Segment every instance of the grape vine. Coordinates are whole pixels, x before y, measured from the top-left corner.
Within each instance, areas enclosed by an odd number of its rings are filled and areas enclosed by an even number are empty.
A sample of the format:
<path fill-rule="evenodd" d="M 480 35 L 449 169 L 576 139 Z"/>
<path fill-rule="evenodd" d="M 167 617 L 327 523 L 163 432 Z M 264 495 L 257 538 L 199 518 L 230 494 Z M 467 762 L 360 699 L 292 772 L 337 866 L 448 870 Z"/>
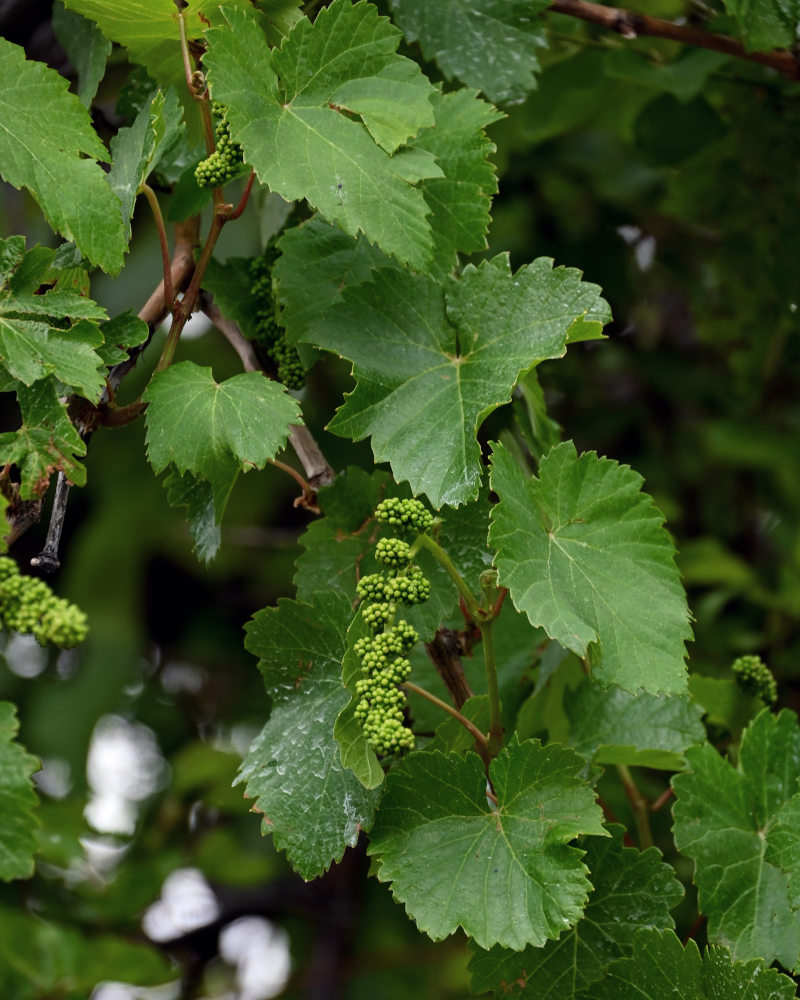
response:
<path fill-rule="evenodd" d="M 210 997 L 248 991 L 235 918 L 273 916 L 288 935 L 285 994 L 382 995 L 400 963 L 420 995 L 605 1000 L 792 998 L 800 965 L 800 729 L 792 692 L 798 651 L 797 309 L 800 267 L 794 218 L 800 115 L 795 108 L 800 14 L 773 0 L 676 5 L 674 21 L 580 0 L 523 3 L 342 0 L 130 0 L 124 5 L 62 0 L 28 38 L 0 39 L 0 168 L 8 198 L 0 244 L 0 503 L 6 525 L 0 558 L 0 982 L 15 1000 L 101 998 L 109 981 Z M 178 867 L 208 879 L 208 924 L 166 926 Z M 40 62 L 30 55 L 51 36 L 61 45 Z M 230 635 L 244 626 L 246 656 Z"/>

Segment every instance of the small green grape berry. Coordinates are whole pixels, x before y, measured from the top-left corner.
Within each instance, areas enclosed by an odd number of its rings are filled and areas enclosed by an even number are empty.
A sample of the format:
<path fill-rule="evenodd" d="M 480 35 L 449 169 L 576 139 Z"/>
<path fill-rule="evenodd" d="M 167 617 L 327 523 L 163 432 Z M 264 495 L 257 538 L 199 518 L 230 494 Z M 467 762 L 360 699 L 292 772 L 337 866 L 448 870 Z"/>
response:
<path fill-rule="evenodd" d="M 400 647 L 400 651 L 404 656 L 418 642 L 419 636 L 415 629 L 407 622 L 401 619 L 395 623 L 392 631 L 399 643 Z"/>
<path fill-rule="evenodd" d="M 386 498 L 378 506 L 375 511 L 376 517 L 379 521 L 399 529 L 408 531 L 413 530 L 420 532 L 425 531 L 433 525 L 433 516 L 419 500 L 413 499 Z"/>
<path fill-rule="evenodd" d="M 396 611 L 396 604 L 386 602 L 363 604 L 361 610 L 362 617 L 366 623 L 376 630 L 381 628 L 389 622 Z"/>
<path fill-rule="evenodd" d="M 16 562 L 11 558 L 3 555 L 0 559 L 0 582 L 1 582 L 13 576 L 19 576 L 19 569 Z"/>
<path fill-rule="evenodd" d="M 376 560 L 385 565 L 397 568 L 406 566 L 411 560 L 411 553 L 409 544 L 397 538 L 384 538 L 379 540 L 376 546 L 375 555 Z"/>
<path fill-rule="evenodd" d="M 431 591 L 431 584 L 419 568 L 415 566 L 410 566 L 405 574 L 399 575 L 388 582 L 386 587 L 389 599 L 411 606 L 422 603 L 429 598 Z"/>
<path fill-rule="evenodd" d="M 367 674 L 371 674 L 383 668 L 388 661 L 386 654 L 382 651 L 373 647 L 365 653 L 362 659 L 362 665 Z"/>
<path fill-rule="evenodd" d="M 358 581 L 357 588 L 357 595 L 363 600 L 377 602 L 385 601 L 387 597 L 386 585 L 386 581 L 382 574 L 376 573 L 364 576 Z"/>
<path fill-rule="evenodd" d="M 359 659 L 363 659 L 367 652 L 371 650 L 373 645 L 373 641 L 372 637 L 364 636 L 355 641 L 354 648 L 354 652 Z"/>
<path fill-rule="evenodd" d="M 404 649 L 402 637 L 397 635 L 393 629 L 377 635 L 373 647 L 375 651 L 381 655 L 387 663 L 393 656 L 400 655 Z"/>
<path fill-rule="evenodd" d="M 226 109 L 220 102 L 212 101 L 212 114 L 214 118 L 215 150 L 204 160 L 199 163 L 195 170 L 195 180 L 199 187 L 218 187 L 225 184 L 239 173 L 243 160 L 242 148 L 230 138 L 230 125 L 226 118 Z"/>
<path fill-rule="evenodd" d="M 778 698 L 777 683 L 771 671 L 758 655 L 746 655 L 736 659 L 732 665 L 732 670 L 739 684 L 746 692 L 759 698 L 766 704 L 774 704 Z"/>

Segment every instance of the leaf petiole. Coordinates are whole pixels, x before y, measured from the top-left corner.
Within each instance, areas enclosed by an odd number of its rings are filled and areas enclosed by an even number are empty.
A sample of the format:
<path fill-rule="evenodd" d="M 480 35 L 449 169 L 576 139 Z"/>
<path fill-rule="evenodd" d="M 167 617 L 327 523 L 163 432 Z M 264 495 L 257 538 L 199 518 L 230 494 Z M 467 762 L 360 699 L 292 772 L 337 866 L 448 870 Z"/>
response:
<path fill-rule="evenodd" d="M 473 621 L 481 617 L 481 610 L 471 591 L 443 548 L 428 535 L 422 532 L 411 547 L 412 555 L 421 548 L 426 548 L 446 571 L 455 584 Z"/>
<path fill-rule="evenodd" d="M 476 748 L 487 763 L 490 755 L 487 738 L 472 722 L 456 709 L 423 688 L 410 681 L 404 681 L 399 686 L 403 689 L 421 696 L 453 717 L 472 735 L 476 744 Z"/>

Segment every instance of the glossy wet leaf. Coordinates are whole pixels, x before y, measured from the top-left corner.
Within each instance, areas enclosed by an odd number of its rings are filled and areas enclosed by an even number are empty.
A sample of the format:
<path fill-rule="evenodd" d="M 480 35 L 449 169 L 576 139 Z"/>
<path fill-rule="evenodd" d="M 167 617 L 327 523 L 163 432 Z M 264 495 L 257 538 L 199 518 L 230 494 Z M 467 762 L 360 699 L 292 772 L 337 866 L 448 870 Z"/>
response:
<path fill-rule="evenodd" d="M 346 630 L 351 617 L 351 602 L 337 593 L 316 595 L 312 605 L 283 599 L 276 607 L 258 612 L 247 626 L 246 648 L 259 658 L 259 667 L 273 704 L 269 721 L 251 746 L 241 766 L 238 781 L 244 783 L 246 796 L 254 799 L 254 809 L 263 814 L 262 831 L 271 835 L 298 873 L 308 879 L 321 874 L 344 853 L 346 846 L 354 846 L 362 828 L 369 828 L 379 793 L 366 789 L 353 773 L 341 765 L 339 747 L 332 736 L 334 721 L 348 697 L 341 683 L 341 663 L 346 643 Z"/>

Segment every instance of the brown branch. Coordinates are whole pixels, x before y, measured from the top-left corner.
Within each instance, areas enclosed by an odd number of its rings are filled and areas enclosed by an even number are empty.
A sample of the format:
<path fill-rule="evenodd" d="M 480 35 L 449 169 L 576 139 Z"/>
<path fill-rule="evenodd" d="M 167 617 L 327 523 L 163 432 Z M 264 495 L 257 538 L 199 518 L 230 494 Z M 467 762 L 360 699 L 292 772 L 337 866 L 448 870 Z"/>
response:
<path fill-rule="evenodd" d="M 770 52 L 748 52 L 740 42 L 727 36 L 684 25 L 680 25 L 647 15 L 582 0 L 554 0 L 548 9 L 553 12 L 581 19 L 616 32 L 626 39 L 633 39 L 641 35 L 663 38 L 706 49 L 774 68 L 790 79 L 800 79 L 800 62 L 796 56 L 789 52 L 774 50 Z"/>
<path fill-rule="evenodd" d="M 431 642 L 425 644 L 428 655 L 445 685 L 457 709 L 461 708 L 466 701 L 473 694 L 466 679 L 461 658 L 465 651 L 460 633 L 444 628 L 440 628 Z"/>
<path fill-rule="evenodd" d="M 308 428 L 302 425 L 290 425 L 289 441 L 302 465 L 309 484 L 315 490 L 334 481 L 335 474 Z M 245 371 L 259 371 L 267 375 L 260 363 L 252 344 L 243 334 L 236 323 L 225 317 L 208 292 L 202 291 L 200 299 L 200 304 L 203 311 L 226 338 L 239 356 Z"/>
<path fill-rule="evenodd" d="M 172 285 L 176 292 L 184 290 L 188 285 L 194 270 L 194 250 L 199 245 L 200 216 L 195 216 L 175 226 L 175 244 L 171 264 Z M 168 313 L 168 307 L 165 300 L 164 285 L 162 280 L 137 315 L 152 328 L 157 327 Z"/>

